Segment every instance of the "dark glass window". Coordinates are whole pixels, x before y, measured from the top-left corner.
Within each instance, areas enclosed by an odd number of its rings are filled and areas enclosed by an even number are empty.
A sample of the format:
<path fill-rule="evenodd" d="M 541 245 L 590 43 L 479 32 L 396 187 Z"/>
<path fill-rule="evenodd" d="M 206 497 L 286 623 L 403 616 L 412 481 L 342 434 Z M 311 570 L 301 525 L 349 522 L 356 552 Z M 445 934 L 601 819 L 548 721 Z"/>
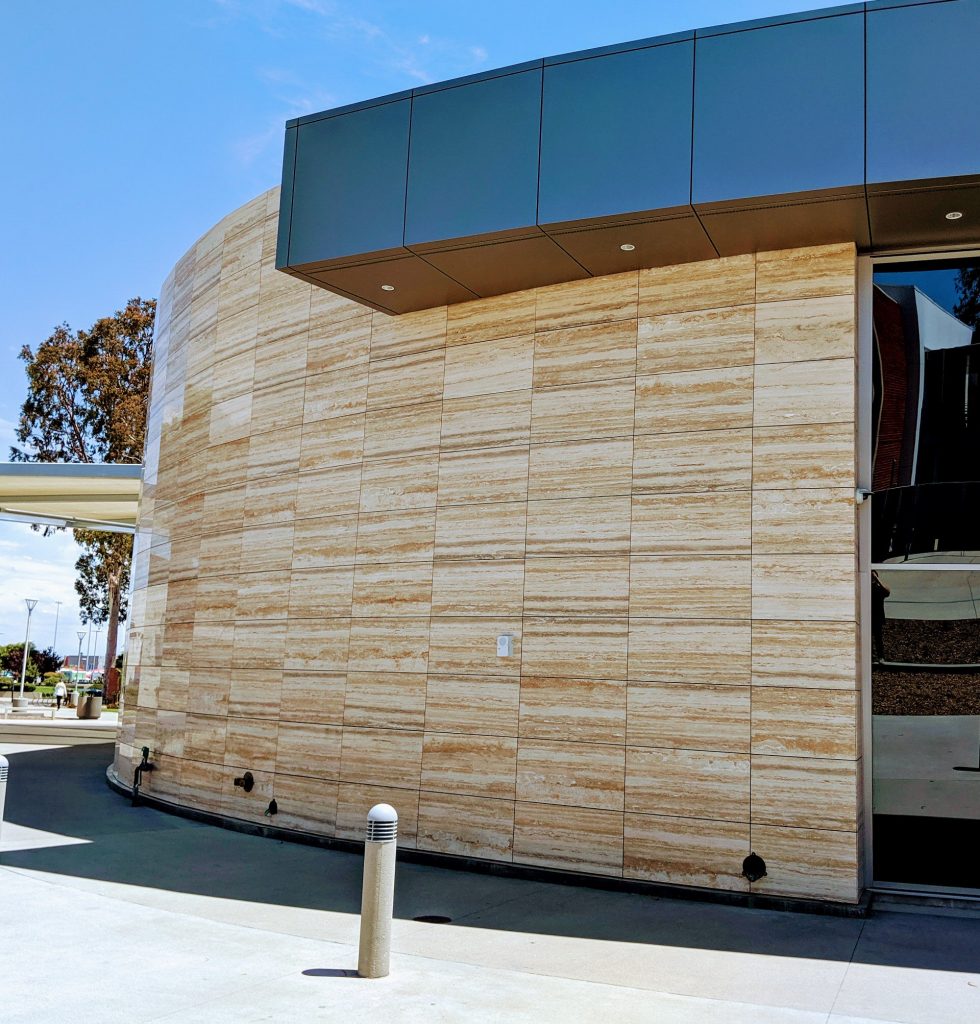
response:
<path fill-rule="evenodd" d="M 980 891 L 980 674 L 980 265 L 976 261 L 881 264 L 874 274 L 872 574 L 871 584 L 874 874 L 877 882 Z"/>

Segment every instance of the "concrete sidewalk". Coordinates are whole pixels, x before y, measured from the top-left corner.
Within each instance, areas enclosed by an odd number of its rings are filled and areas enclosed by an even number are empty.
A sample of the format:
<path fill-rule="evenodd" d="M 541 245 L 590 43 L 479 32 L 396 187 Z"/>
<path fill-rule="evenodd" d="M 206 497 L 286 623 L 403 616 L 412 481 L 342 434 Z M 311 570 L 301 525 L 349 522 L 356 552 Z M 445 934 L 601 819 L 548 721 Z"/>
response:
<path fill-rule="evenodd" d="M 0 840 L 0 1015 L 5 1023 L 155 1021 L 189 1022 L 330 1021 L 626 1022 L 858 1024 L 884 1020 L 906 1024 L 975 1024 L 980 1018 L 980 917 L 876 912 L 865 921 L 719 906 L 465 873 L 406 863 L 399 864 L 391 978 L 373 982 L 355 978 L 361 857 L 243 835 L 130 805 L 103 782 L 111 746 L 52 747 L 0 745 L 12 762 L 7 817 Z M 418 923 L 412 917 L 437 914 L 453 918 L 448 926 Z"/>

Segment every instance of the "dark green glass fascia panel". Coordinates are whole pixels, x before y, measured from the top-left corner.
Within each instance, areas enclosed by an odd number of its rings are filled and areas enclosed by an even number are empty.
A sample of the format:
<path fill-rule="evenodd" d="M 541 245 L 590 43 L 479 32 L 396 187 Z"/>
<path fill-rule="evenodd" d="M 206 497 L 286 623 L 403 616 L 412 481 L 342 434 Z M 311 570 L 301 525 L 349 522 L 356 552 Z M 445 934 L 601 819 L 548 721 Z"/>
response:
<path fill-rule="evenodd" d="M 402 244 L 411 100 L 402 100 L 298 126 L 288 262 L 296 265 L 400 248 Z"/>
<path fill-rule="evenodd" d="M 535 69 L 415 96 L 413 104 L 405 232 L 405 245 L 484 235 L 536 225 L 536 218 L 542 72 L 539 66 Z"/>
<path fill-rule="evenodd" d="M 980 1 L 957 0 L 946 3 L 876 10 L 868 13 L 868 185 L 980 174 Z"/>
<path fill-rule="evenodd" d="M 864 15 L 847 14 L 697 39 L 695 85 L 693 199 L 694 204 L 858 186 L 864 181 Z"/>
<path fill-rule="evenodd" d="M 547 67 L 544 73 L 538 220 L 545 224 L 685 206 L 690 203 L 692 103 L 694 64 L 693 40 L 575 61 Z"/>
<path fill-rule="evenodd" d="M 288 127 L 285 133 L 282 179 L 279 210 L 276 255 L 276 267 L 281 269 L 289 265 L 289 243 L 292 208 L 293 179 L 295 166 L 297 129 Z"/>

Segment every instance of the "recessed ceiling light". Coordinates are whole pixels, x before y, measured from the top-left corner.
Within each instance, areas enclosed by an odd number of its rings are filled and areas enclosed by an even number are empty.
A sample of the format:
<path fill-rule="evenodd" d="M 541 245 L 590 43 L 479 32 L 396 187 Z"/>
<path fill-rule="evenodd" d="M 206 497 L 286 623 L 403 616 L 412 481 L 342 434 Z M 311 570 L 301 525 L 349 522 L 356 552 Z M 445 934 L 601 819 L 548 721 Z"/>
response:
<path fill-rule="evenodd" d="M 636 246 L 630 243 L 625 243 L 620 245 L 620 249 L 625 252 L 630 252 L 635 250 Z"/>
<path fill-rule="evenodd" d="M 960 219 L 963 217 L 963 213 L 959 211 L 949 211 L 945 216 L 946 220 L 955 221 Z"/>
<path fill-rule="evenodd" d="M 381 290 L 388 292 L 392 292 L 395 290 L 395 286 L 388 284 L 381 284 Z"/>

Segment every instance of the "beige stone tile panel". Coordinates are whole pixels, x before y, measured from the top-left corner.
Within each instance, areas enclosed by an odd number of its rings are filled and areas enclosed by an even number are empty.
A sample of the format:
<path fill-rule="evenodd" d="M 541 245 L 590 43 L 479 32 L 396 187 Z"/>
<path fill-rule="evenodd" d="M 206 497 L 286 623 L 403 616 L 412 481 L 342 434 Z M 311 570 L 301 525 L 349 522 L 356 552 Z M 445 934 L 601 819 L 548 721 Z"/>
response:
<path fill-rule="evenodd" d="M 337 809 L 338 782 L 277 773 L 274 780 L 274 792 L 278 810 L 275 820 L 276 826 L 323 835 L 331 835 L 335 832 Z"/>
<path fill-rule="evenodd" d="M 364 432 L 364 457 L 369 459 L 382 458 L 391 458 L 435 452 L 439 451 L 442 420 L 442 401 L 432 402 L 390 409 L 372 410 L 367 413 Z"/>
<path fill-rule="evenodd" d="M 261 720 L 229 717 L 227 722 L 224 761 L 225 765 L 249 770 L 271 771 L 275 769 L 278 723 L 272 720 Z"/>
<path fill-rule="evenodd" d="M 260 526 L 243 530 L 242 535 L 242 546 L 241 567 L 243 571 L 257 571 L 289 569 L 292 563 L 294 534 L 294 527 L 292 522 L 280 525 Z"/>
<path fill-rule="evenodd" d="M 638 275 L 635 270 L 581 281 L 558 284 L 535 289 L 537 331 L 546 331 L 598 323 L 635 319 L 637 315 Z"/>
<path fill-rule="evenodd" d="M 624 807 L 624 746 L 563 741 L 534 740 L 520 738 L 517 761 L 517 800 L 574 807 L 586 807 L 619 811 Z"/>
<path fill-rule="evenodd" d="M 514 804 L 512 800 L 488 799 L 482 796 L 421 792 L 419 802 L 419 827 L 418 844 L 420 849 L 458 856 L 504 861 L 512 860 L 514 821 Z"/>
<path fill-rule="evenodd" d="M 853 294 L 847 294 L 772 302 L 762 302 L 756 307 L 755 362 L 769 363 L 838 358 L 855 358 L 856 336 L 855 303 Z"/>
<path fill-rule="evenodd" d="M 400 848 L 415 848 L 418 819 L 419 793 L 406 788 L 342 783 L 338 786 L 338 800 L 336 834 L 338 838 L 351 839 L 363 841 L 365 836 L 367 814 L 371 807 L 379 803 L 387 803 L 395 807 L 399 817 L 397 843 Z"/>
<path fill-rule="evenodd" d="M 855 832 L 793 828 L 752 824 L 751 847 L 766 863 L 767 875 L 751 886 L 752 891 L 856 903 L 860 892 L 858 849 L 858 838 Z"/>
<path fill-rule="evenodd" d="M 752 495 L 747 491 L 716 491 L 699 493 L 661 494 L 638 494 L 633 497 L 631 518 L 632 538 L 633 555 L 688 555 L 721 554 L 741 555 L 750 553 L 752 540 Z"/>
<path fill-rule="evenodd" d="M 354 577 L 352 615 L 356 617 L 427 617 L 430 612 L 433 577 L 432 563 L 416 561 L 407 563 L 363 564 L 357 566 Z"/>
<path fill-rule="evenodd" d="M 526 500 L 528 488 L 528 447 L 522 446 L 458 452 L 443 452 L 439 459 L 438 482 L 438 505 L 495 503 Z"/>
<path fill-rule="evenodd" d="M 371 361 L 367 404 L 369 409 L 390 408 L 410 404 L 422 403 L 442 399 L 445 364 L 445 349 L 439 349 Z"/>
<path fill-rule="evenodd" d="M 221 813 L 223 809 L 223 783 L 225 771 L 222 765 L 186 759 L 181 766 L 180 787 L 180 804 L 213 813 Z"/>
<path fill-rule="evenodd" d="M 236 619 L 285 619 L 288 613 L 289 595 L 289 571 L 277 571 L 275 572 L 254 572 L 242 573 L 239 577 L 238 596 L 236 610 Z"/>
<path fill-rule="evenodd" d="M 614 437 L 632 435 L 634 420 L 634 378 L 591 382 L 534 390 L 531 425 L 531 440 L 535 442 L 560 442 L 580 439 Z"/>
<path fill-rule="evenodd" d="M 339 727 L 313 723 L 280 722 L 278 728 L 278 745 L 276 757 L 276 771 L 282 774 L 330 780 L 337 780 L 339 772 L 342 731 Z"/>
<path fill-rule="evenodd" d="M 851 760 L 752 755 L 752 821 L 764 824 L 808 828 L 856 831 L 859 823 L 859 762 Z"/>
<path fill-rule="evenodd" d="M 755 302 L 755 256 L 748 255 L 715 259 L 696 263 L 641 270 L 639 276 L 639 316 L 644 317 L 749 304 Z"/>
<path fill-rule="evenodd" d="M 362 513 L 357 522 L 357 541 L 356 560 L 358 564 L 419 561 L 424 562 L 432 560 L 435 533 L 436 509 L 411 509 L 402 512 L 387 511 L 374 514 Z"/>
<path fill-rule="evenodd" d="M 533 334 L 535 313 L 535 290 L 527 290 L 458 304 L 448 307 L 447 344 L 453 346 Z"/>
<path fill-rule="evenodd" d="M 501 677 L 519 677 L 521 671 L 522 623 L 519 617 L 505 618 L 455 617 L 437 618 L 433 617 L 430 624 L 429 653 L 429 670 L 442 675 L 487 675 Z M 503 634 L 513 635 L 513 657 L 498 657 L 496 653 L 497 637 Z"/>
<path fill-rule="evenodd" d="M 845 422 L 778 427 L 757 427 L 754 431 L 753 466 L 753 485 L 754 489 L 779 488 L 812 488 L 855 487 L 856 437 L 854 423 Z"/>
<path fill-rule="evenodd" d="M 746 823 L 629 813 L 625 817 L 624 876 L 657 882 L 745 892 L 750 887 L 740 872 L 743 860 L 750 852 L 750 829 Z"/>
<path fill-rule="evenodd" d="M 531 386 L 534 357 L 534 335 L 526 334 L 501 339 L 451 347 L 446 353 L 444 395 L 446 399 L 457 399 L 501 392 L 529 390 Z"/>
<path fill-rule="evenodd" d="M 642 555 L 631 558 L 629 568 L 629 613 L 631 617 L 749 619 L 752 613 L 751 592 L 751 559 L 747 556 L 718 555 L 648 556 Z"/>
<path fill-rule="evenodd" d="M 341 764 L 341 778 L 343 782 L 352 782 L 364 785 L 418 789 L 421 772 L 423 733 L 391 730 L 345 728 L 343 732 Z M 392 801 L 397 811 L 400 801 Z"/>
<path fill-rule="evenodd" d="M 244 518 L 246 487 L 243 483 L 238 486 L 207 492 L 204 496 L 202 515 L 203 521 L 206 525 L 206 533 L 201 539 L 200 561 L 199 566 L 203 574 L 224 571 L 237 571 L 241 547 L 241 530 Z M 234 566 L 215 561 L 213 557 L 216 545 L 210 543 L 212 531 L 234 531 L 228 541 L 229 553 L 234 559 Z M 230 549 L 232 545 L 237 546 L 237 552 L 232 555 Z M 218 542 L 218 546 L 224 547 L 223 542 Z"/>
<path fill-rule="evenodd" d="M 336 373 L 358 367 L 365 367 L 369 359 L 371 332 L 371 312 L 362 306 L 352 304 L 354 315 L 332 322 L 326 322 L 322 304 L 328 300 L 350 303 L 346 300 L 315 286 L 306 355 L 306 374 Z M 336 311 L 336 315 L 347 311 L 345 307 Z M 319 305 L 320 313 L 315 312 Z"/>
<path fill-rule="evenodd" d="M 360 494 L 360 512 L 367 513 L 435 507 L 439 482 L 440 462 L 438 454 L 431 454 L 412 458 L 372 461 L 363 466 Z"/>
<path fill-rule="evenodd" d="M 424 724 L 426 697 L 426 675 L 422 674 L 373 672 L 369 673 L 349 672 L 347 682 L 344 715 L 344 727 L 376 728 L 422 730 Z"/>
<path fill-rule="evenodd" d="M 427 732 L 446 733 L 461 733 L 488 736 L 516 736 L 518 732 L 519 698 L 522 683 L 513 678 L 486 676 L 447 676 L 428 674 L 425 707 L 425 728 Z"/>
<path fill-rule="evenodd" d="M 422 757 L 421 787 L 425 790 L 511 800 L 514 798 L 517 754 L 517 739 L 512 737 L 425 733 Z"/>
<path fill-rule="evenodd" d="M 860 701 L 858 691 L 793 687 L 764 686 L 753 689 L 752 710 L 752 753 L 810 758 L 838 758 L 854 760 L 859 756 Z"/>
<path fill-rule="evenodd" d="M 756 619 L 752 625 L 752 683 L 757 686 L 829 688 L 829 689 L 857 689 L 857 661 L 858 643 L 857 628 L 854 622 L 837 622 L 770 620 Z"/>
<path fill-rule="evenodd" d="M 212 399 L 215 404 L 250 394 L 254 386 L 255 364 L 255 350 L 244 351 L 223 359 L 214 365 L 212 375 Z"/>
<path fill-rule="evenodd" d="M 561 330 L 539 330 L 534 339 L 534 365 L 533 384 L 535 389 L 632 377 L 636 373 L 637 324 L 635 320 L 629 319 L 613 323 L 600 323 Z"/>
<path fill-rule="evenodd" d="M 854 620 L 856 615 L 856 579 L 855 554 L 809 555 L 773 555 L 759 554 L 752 557 L 753 614 L 761 619 L 818 620 L 845 621 Z"/>
<path fill-rule="evenodd" d="M 752 426 L 753 387 L 754 372 L 752 367 L 741 366 L 637 376 L 635 432 L 653 434 L 730 429 Z"/>
<path fill-rule="evenodd" d="M 360 303 L 315 286 L 312 290 L 310 314 L 311 329 L 330 326 L 343 322 L 352 318 L 372 315 L 372 310 Z M 278 234 L 278 225 L 276 224 L 273 234 Z M 276 216 L 278 216 L 278 200 L 276 206 Z"/>
<path fill-rule="evenodd" d="M 260 304 L 255 362 L 254 380 L 257 387 L 262 388 L 275 386 L 302 379 L 306 374 L 308 330 L 308 318 L 303 317 L 302 322 L 271 324 L 263 318 L 263 310 Z"/>
<path fill-rule="evenodd" d="M 342 617 L 351 615 L 354 584 L 354 566 L 335 566 L 309 569 L 293 569 L 290 575 L 288 611 L 290 617 L 301 618 Z"/>
<path fill-rule="evenodd" d="M 529 499 L 559 499 L 621 495 L 629 493 L 632 475 L 634 443 L 632 437 L 615 439 L 583 440 L 552 444 L 531 445 L 527 495 Z"/>
<path fill-rule="evenodd" d="M 305 378 L 300 378 L 255 391 L 252 396 L 252 410 L 250 430 L 254 434 L 272 431 L 282 432 L 291 426 L 301 424 L 304 418 Z"/>
<path fill-rule="evenodd" d="M 540 866 L 618 876 L 622 873 L 623 851 L 623 814 L 619 811 L 518 802 L 515 808 L 514 861 Z"/>
<path fill-rule="evenodd" d="M 297 476 L 291 475 L 250 481 L 246 484 L 244 514 L 244 523 L 246 527 L 254 527 L 262 525 L 292 523 L 300 504 L 297 500 Z"/>
<path fill-rule="evenodd" d="M 630 746 L 689 749 L 738 753 L 747 753 L 750 748 L 751 712 L 752 703 L 750 687 L 711 684 L 644 682 L 631 682 L 628 688 L 626 726 L 626 741 Z"/>
<path fill-rule="evenodd" d="M 231 675 L 228 708 L 229 719 L 239 717 L 257 719 L 278 720 L 280 707 L 282 674 L 281 670 L 272 671 L 266 668 L 238 669 Z"/>
<path fill-rule="evenodd" d="M 344 672 L 347 668 L 350 633 L 350 618 L 334 618 L 330 619 L 293 619 L 289 621 L 284 666 L 285 670 L 304 671 Z"/>
<path fill-rule="evenodd" d="M 340 726 L 343 721 L 346 684 L 346 674 L 312 671 L 287 671 L 283 673 L 280 697 L 279 716 L 281 722 L 300 722 Z"/>
<path fill-rule="evenodd" d="M 280 671 L 284 664 L 287 623 L 285 619 L 264 619 L 235 622 L 232 664 L 233 669 L 252 668 L 259 664 L 267 666 L 273 671 Z"/>
<path fill-rule="evenodd" d="M 520 685 L 520 713 L 519 734 L 522 739 L 565 741 L 588 743 L 623 744 L 626 739 L 626 683 L 622 680 L 601 680 L 554 677 L 524 676 Z"/>
<path fill-rule="evenodd" d="M 641 318 L 638 323 L 637 374 L 658 374 L 750 365 L 754 362 L 754 305 L 744 305 L 724 308 L 672 313 Z"/>
<path fill-rule="evenodd" d="M 628 629 L 626 619 L 577 619 L 562 617 L 533 617 L 525 616 L 523 652 L 521 666 L 524 675 L 604 679 L 621 679 L 626 677 Z"/>
<path fill-rule="evenodd" d="M 348 416 L 340 416 L 303 424 L 299 468 L 303 472 L 318 471 L 361 462 L 364 455 L 365 414 L 361 413 Z"/>
<path fill-rule="evenodd" d="M 752 432 L 749 428 L 637 436 L 634 442 L 633 493 L 660 493 L 699 492 L 718 490 L 746 490 L 750 487 L 752 470 Z"/>
<path fill-rule="evenodd" d="M 367 405 L 368 383 L 368 367 L 364 365 L 316 374 L 306 377 L 306 387 L 304 395 L 303 418 L 304 425 L 326 419 L 364 414 Z"/>
<path fill-rule="evenodd" d="M 620 555 L 630 553 L 631 502 L 628 496 L 608 497 L 529 501 L 527 508 L 527 522 L 526 541 L 528 555 L 544 556 L 599 555 Z"/>
<path fill-rule="evenodd" d="M 750 758 L 745 754 L 690 750 L 628 747 L 626 751 L 626 807 L 628 811 L 691 818 L 748 822 L 750 809 Z"/>
<path fill-rule="evenodd" d="M 251 429 L 252 406 L 253 398 L 250 393 L 215 404 L 211 409 L 208 438 L 210 445 L 216 445 L 238 440 L 248 436 Z"/>
<path fill-rule="evenodd" d="M 443 402 L 440 447 L 445 451 L 527 444 L 530 439 L 531 409 L 531 390 L 523 390 L 447 400 Z"/>
<path fill-rule="evenodd" d="M 293 527 L 292 568 L 297 569 L 310 569 L 350 564 L 354 562 L 359 519 L 355 513 L 347 515 L 297 520 Z"/>
<path fill-rule="evenodd" d="M 221 813 L 231 818 L 254 821 L 264 825 L 269 821 L 264 812 L 273 797 L 273 783 L 274 775 L 271 770 L 252 770 L 253 780 L 253 789 L 247 794 L 243 788 L 234 786 L 234 779 L 242 776 L 242 768 L 227 766 L 223 769 Z"/>
<path fill-rule="evenodd" d="M 453 560 L 436 562 L 432 568 L 432 614 L 440 616 L 519 616 L 522 612 L 525 581 L 525 563 L 521 560 Z"/>
<path fill-rule="evenodd" d="M 856 526 L 857 511 L 853 488 L 801 488 L 793 490 L 786 489 L 758 490 L 753 495 L 752 540 L 754 553 L 806 554 L 847 553 L 855 551 L 857 543 Z"/>
<path fill-rule="evenodd" d="M 227 719 L 223 716 L 216 716 L 200 714 L 188 714 L 185 723 L 183 750 L 183 757 L 196 761 L 204 761 L 220 764 L 224 763 L 225 736 Z"/>
<path fill-rule="evenodd" d="M 525 564 L 524 581 L 524 610 L 526 614 L 541 615 L 578 615 L 588 617 L 625 617 L 629 612 L 630 586 L 630 563 L 627 557 L 586 555 L 582 556 L 528 557 Z"/>
<path fill-rule="evenodd" d="M 429 620 L 409 618 L 365 618 L 352 620 L 351 627 L 348 666 L 350 672 L 391 672 L 424 673 L 427 668 L 429 649 Z"/>
<path fill-rule="evenodd" d="M 210 492 L 244 485 L 247 473 L 250 438 L 242 438 L 236 441 L 210 447 L 207 451 L 207 475 L 205 481 L 205 490 Z"/>
<path fill-rule="evenodd" d="M 448 559 L 511 559 L 524 557 L 527 526 L 527 504 L 521 501 L 477 505 L 443 506 L 437 510 L 435 524 L 435 558 L 439 560 Z"/>
<path fill-rule="evenodd" d="M 734 620 L 678 619 L 638 619 L 630 623 L 629 652 L 629 679 L 734 685 L 748 684 L 750 677 L 751 625 L 747 622 Z"/>
<path fill-rule="evenodd" d="M 852 422 L 855 417 L 855 362 L 851 359 L 824 359 L 822 360 L 761 364 L 755 368 L 754 421 L 756 427 L 788 426 L 803 424 Z"/>
<path fill-rule="evenodd" d="M 852 295 L 856 289 L 856 251 L 852 242 L 758 253 L 757 259 L 757 301 L 764 302 L 797 299 L 829 295 Z"/>
<path fill-rule="evenodd" d="M 372 359 L 411 355 L 445 347 L 447 328 L 447 307 L 442 306 L 395 316 L 379 312 L 373 313 L 370 345 Z"/>

